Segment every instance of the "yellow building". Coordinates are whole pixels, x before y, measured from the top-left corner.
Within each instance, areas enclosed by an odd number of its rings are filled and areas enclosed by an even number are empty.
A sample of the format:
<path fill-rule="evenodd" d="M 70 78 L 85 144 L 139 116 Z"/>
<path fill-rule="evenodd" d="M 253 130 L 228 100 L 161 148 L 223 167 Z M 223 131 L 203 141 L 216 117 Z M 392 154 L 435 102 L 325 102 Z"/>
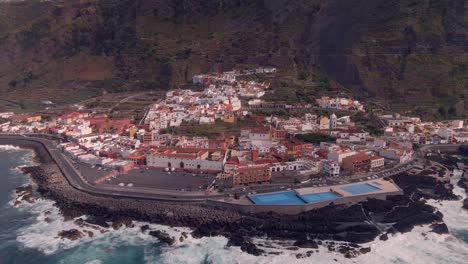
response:
<path fill-rule="evenodd" d="M 329 118 L 325 116 L 321 116 L 323 117 L 320 117 L 319 123 L 320 129 L 328 129 L 329 127 Z"/>
<path fill-rule="evenodd" d="M 129 131 L 129 135 L 130 137 L 134 137 L 134 135 L 138 132 L 138 128 L 136 127 L 132 127 L 134 128 L 130 128 Z"/>
<path fill-rule="evenodd" d="M 225 114 L 223 120 L 225 122 L 230 123 L 234 123 L 235 121 L 235 116 L 232 114 Z"/>
<path fill-rule="evenodd" d="M 10 117 L 8 118 L 10 119 L 17 122 L 25 122 L 29 123 L 37 121 L 41 121 L 42 117 L 39 115 L 33 115 L 23 114 L 19 114 L 17 115 L 13 115 Z"/>

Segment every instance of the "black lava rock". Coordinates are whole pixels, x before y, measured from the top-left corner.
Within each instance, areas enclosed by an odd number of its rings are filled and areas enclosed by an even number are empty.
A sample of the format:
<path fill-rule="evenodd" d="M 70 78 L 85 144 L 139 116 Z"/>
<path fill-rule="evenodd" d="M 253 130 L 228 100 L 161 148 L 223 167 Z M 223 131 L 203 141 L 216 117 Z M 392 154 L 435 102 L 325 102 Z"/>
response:
<path fill-rule="evenodd" d="M 449 232 L 447 225 L 444 223 L 438 223 L 436 224 L 432 224 L 430 227 L 432 228 L 432 232 L 434 232 L 438 234 L 448 234 Z"/>
<path fill-rule="evenodd" d="M 175 239 L 171 237 L 167 234 L 161 231 L 157 230 L 153 231 L 150 231 L 149 234 L 150 235 L 155 237 L 159 239 L 160 241 L 165 243 L 169 245 L 173 245 L 175 243 Z"/>

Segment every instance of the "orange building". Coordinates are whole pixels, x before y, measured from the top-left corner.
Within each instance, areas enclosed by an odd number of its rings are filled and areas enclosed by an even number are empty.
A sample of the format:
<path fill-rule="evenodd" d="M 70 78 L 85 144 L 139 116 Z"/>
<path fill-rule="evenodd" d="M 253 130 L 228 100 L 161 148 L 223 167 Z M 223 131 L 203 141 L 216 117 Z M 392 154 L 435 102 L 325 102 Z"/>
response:
<path fill-rule="evenodd" d="M 354 155 L 346 157 L 342 159 L 342 167 L 346 170 L 352 172 L 365 172 L 370 170 L 371 164 L 371 158 L 368 154 L 359 153 Z"/>
<path fill-rule="evenodd" d="M 143 155 L 136 154 L 132 154 L 127 157 L 127 161 L 128 160 L 132 161 L 135 165 L 146 165 L 146 157 Z"/>
<path fill-rule="evenodd" d="M 236 119 L 235 118 L 234 114 L 230 113 L 226 114 L 225 113 L 223 120 L 225 122 L 230 123 L 234 123 Z"/>
<path fill-rule="evenodd" d="M 267 182 L 271 181 L 271 171 L 268 165 L 251 165 L 249 166 L 245 166 L 239 167 L 234 171 L 232 180 L 233 182 L 233 186 L 245 185 L 255 183 Z"/>
<path fill-rule="evenodd" d="M 9 119 L 10 119 L 17 122 L 25 122 L 29 123 L 37 121 L 41 121 L 42 117 L 40 115 L 26 114 L 17 114 L 9 117 Z"/>

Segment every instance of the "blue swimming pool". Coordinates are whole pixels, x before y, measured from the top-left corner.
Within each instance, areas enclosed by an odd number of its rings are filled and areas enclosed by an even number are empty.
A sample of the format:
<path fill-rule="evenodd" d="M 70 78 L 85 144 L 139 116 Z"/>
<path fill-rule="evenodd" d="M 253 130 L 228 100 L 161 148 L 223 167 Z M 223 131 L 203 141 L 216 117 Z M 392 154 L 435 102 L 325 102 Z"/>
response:
<path fill-rule="evenodd" d="M 341 195 L 337 193 L 333 192 L 324 192 L 320 193 L 316 193 L 305 195 L 303 195 L 300 197 L 308 203 L 314 203 L 323 201 L 328 200 L 332 200 L 341 197 Z"/>
<path fill-rule="evenodd" d="M 345 186 L 340 188 L 341 189 L 354 195 L 364 194 L 381 190 L 381 189 L 372 185 L 365 183 L 360 183 L 362 184 L 357 184 Z"/>
<path fill-rule="evenodd" d="M 296 205 L 305 204 L 304 200 L 297 196 L 295 192 L 291 191 L 290 191 L 285 192 L 267 193 L 263 194 L 251 195 L 247 196 L 254 204 L 271 205 Z"/>

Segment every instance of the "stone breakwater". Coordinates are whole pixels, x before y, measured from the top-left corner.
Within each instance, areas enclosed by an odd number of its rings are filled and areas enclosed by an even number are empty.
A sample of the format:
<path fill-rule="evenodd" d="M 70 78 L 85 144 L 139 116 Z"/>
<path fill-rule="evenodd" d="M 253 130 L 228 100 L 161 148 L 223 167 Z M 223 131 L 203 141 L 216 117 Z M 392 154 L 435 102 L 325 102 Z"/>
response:
<path fill-rule="evenodd" d="M 416 225 L 431 224 L 434 231 L 440 233 L 444 231 L 443 215 L 433 207 L 425 203 L 425 199 L 457 199 L 452 192 L 451 186 L 438 182 L 433 178 L 425 176 L 411 176 L 404 173 L 397 175 L 392 179 L 405 191 L 403 195 L 391 196 L 386 200 L 370 199 L 355 205 L 332 205 L 296 215 L 281 215 L 273 213 L 245 214 L 220 207 L 215 207 L 202 203 L 187 203 L 144 200 L 94 195 L 79 191 L 70 185 L 56 164 L 52 162 L 42 145 L 34 142 L 24 146 L 21 141 L 18 146 L 34 148 L 42 165 L 22 169 L 36 181 L 38 191 L 46 198 L 54 200 L 64 216 L 70 219 L 83 215 L 91 215 L 94 223 L 105 225 L 109 222 L 117 223 L 123 219 L 130 219 L 173 226 L 186 226 L 194 228 L 192 236 L 197 237 L 222 235 L 229 239 L 228 246 L 238 246 L 244 251 L 257 256 L 266 253 L 251 241 L 255 237 L 266 237 L 274 239 L 289 240 L 295 242 L 287 249 L 294 250 L 300 247 L 312 249 L 306 255 L 313 254 L 317 245 L 324 245 L 331 251 L 342 253 L 347 257 L 352 257 L 369 252 L 370 248 L 363 248 L 357 244 L 373 241 L 377 236 L 384 241 L 390 233 L 410 231 Z M 172 240 L 157 232 L 151 234 L 160 238 L 168 243 Z M 328 242 L 324 240 L 332 240 L 338 242 Z"/>
<path fill-rule="evenodd" d="M 455 157 L 450 155 L 440 154 L 435 154 L 435 153 L 430 157 L 427 158 L 431 160 L 439 163 L 442 164 L 448 168 L 452 170 L 459 168 L 459 164 L 463 167 L 464 171 L 457 184 L 460 187 L 464 189 L 468 195 L 468 160 L 461 160 Z M 463 206 L 462 207 L 467 210 L 468 210 L 468 198 L 465 198 L 463 202 Z M 461 149 L 464 148 L 466 149 L 468 147 L 460 147 L 460 152 L 462 152 Z"/>
<path fill-rule="evenodd" d="M 464 189 L 467 194 L 468 194 L 468 172 L 464 172 L 464 173 L 458 183 L 459 186 Z M 468 198 L 465 198 L 462 207 L 466 210 L 468 210 Z"/>

